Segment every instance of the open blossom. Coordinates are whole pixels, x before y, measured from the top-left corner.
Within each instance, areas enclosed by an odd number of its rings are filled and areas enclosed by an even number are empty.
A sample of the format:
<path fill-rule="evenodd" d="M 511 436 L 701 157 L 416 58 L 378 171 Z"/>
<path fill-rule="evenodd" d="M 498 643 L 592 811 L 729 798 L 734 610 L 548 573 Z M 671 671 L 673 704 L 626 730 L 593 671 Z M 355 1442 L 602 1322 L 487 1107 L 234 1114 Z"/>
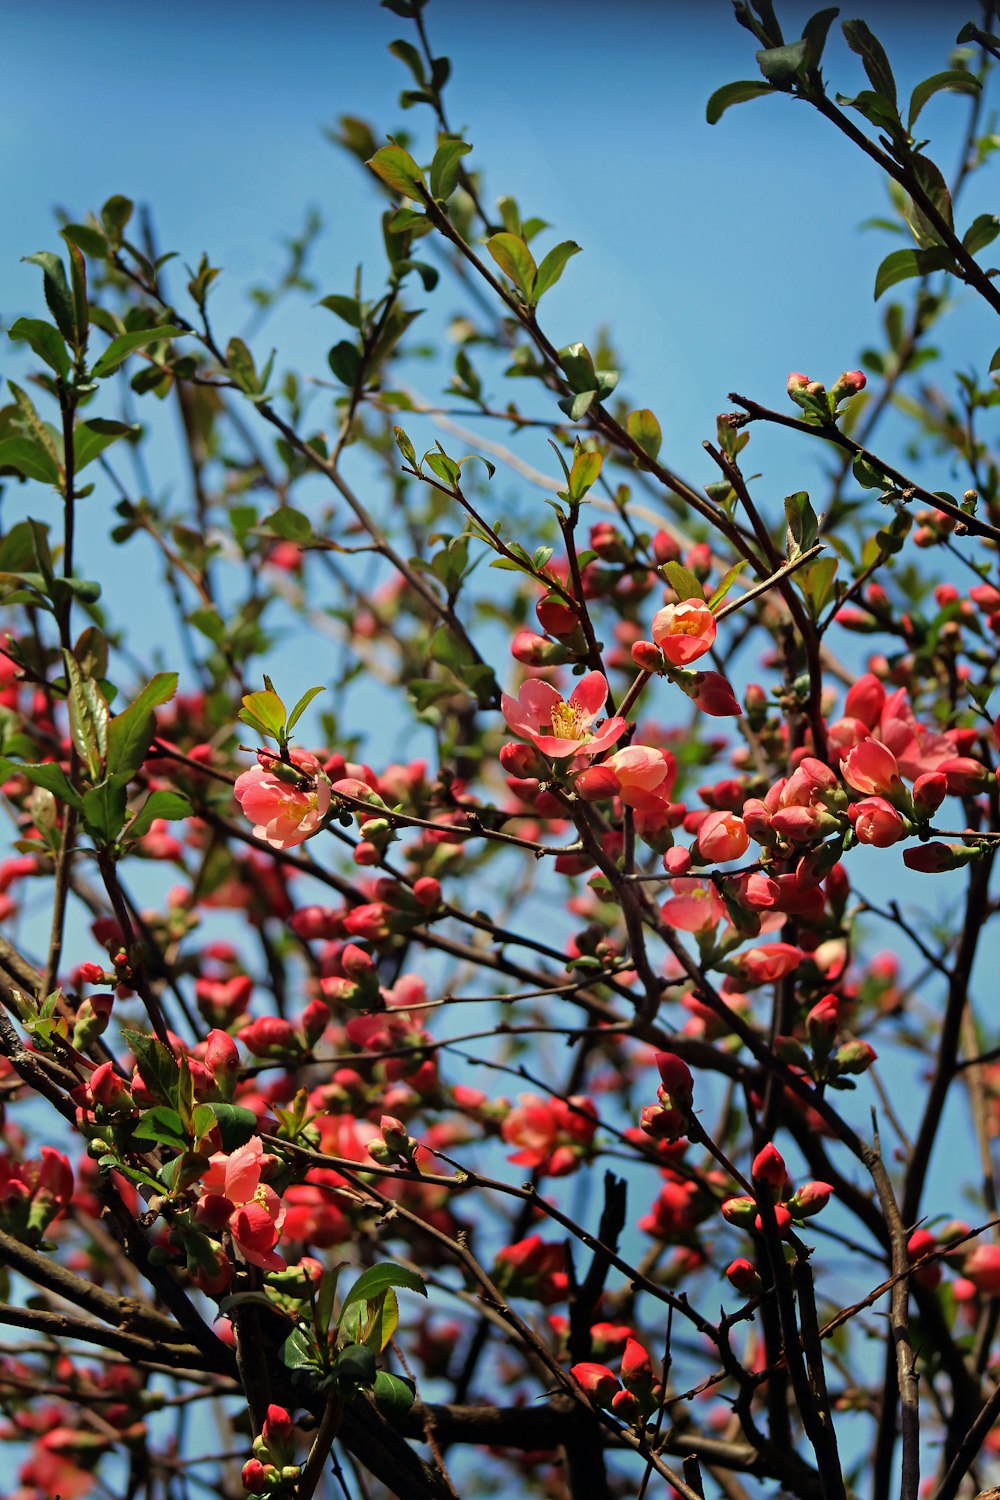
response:
<path fill-rule="evenodd" d="M 670 887 L 673 894 L 660 907 L 661 918 L 673 927 L 681 931 L 696 932 L 713 927 L 726 915 L 725 905 L 712 883 L 685 878 L 672 881 Z"/>
<path fill-rule="evenodd" d="M 202 1180 L 202 1193 L 199 1199 L 197 1217 L 210 1228 L 228 1228 L 245 1261 L 268 1270 L 283 1270 L 286 1263 L 274 1249 L 285 1217 L 285 1208 L 275 1190 L 261 1181 L 262 1171 L 268 1160 L 260 1136 L 254 1136 L 246 1144 L 230 1154 L 222 1152 L 213 1154 Z"/>
<path fill-rule="evenodd" d="M 579 754 L 592 756 L 611 748 L 625 731 L 626 721 L 619 717 L 608 718 L 595 732 L 592 727 L 607 700 L 608 684 L 602 673 L 590 672 L 583 677 L 567 702 L 549 683 L 534 679 L 523 683 L 517 699 L 503 693 L 501 707 L 508 726 L 517 734 L 532 741 L 547 758 L 554 759 Z"/>
<path fill-rule="evenodd" d="M 254 823 L 254 835 L 276 849 L 288 849 L 303 842 L 319 828 L 330 806 L 331 788 L 316 758 L 304 750 L 293 748 L 289 753 L 292 766 L 301 774 L 297 777 L 282 762 L 272 762 L 272 767 L 279 766 L 282 772 L 280 776 L 258 764 L 241 774 L 236 780 L 234 792 L 245 816 Z"/>
<path fill-rule="evenodd" d="M 504 1141 L 521 1147 L 509 1158 L 514 1163 L 538 1170 L 546 1175 L 561 1176 L 573 1171 L 580 1161 L 582 1152 L 592 1141 L 597 1125 L 596 1111 L 591 1100 L 584 1096 L 573 1096 L 567 1100 L 557 1098 L 545 1099 L 532 1095 L 522 1095 L 518 1106 L 511 1110 L 504 1121 L 501 1133 Z"/>
<path fill-rule="evenodd" d="M 869 736 L 864 739 L 850 751 L 841 762 L 841 772 L 845 781 L 854 789 L 865 794 L 887 794 L 900 786 L 899 768 L 895 756 L 881 741 Z"/>
<path fill-rule="evenodd" d="M 652 636 L 667 662 L 673 667 L 684 667 L 696 660 L 710 650 L 716 637 L 716 620 L 707 604 L 694 600 L 686 600 L 679 603 L 668 605 L 657 612 L 652 621 Z"/>

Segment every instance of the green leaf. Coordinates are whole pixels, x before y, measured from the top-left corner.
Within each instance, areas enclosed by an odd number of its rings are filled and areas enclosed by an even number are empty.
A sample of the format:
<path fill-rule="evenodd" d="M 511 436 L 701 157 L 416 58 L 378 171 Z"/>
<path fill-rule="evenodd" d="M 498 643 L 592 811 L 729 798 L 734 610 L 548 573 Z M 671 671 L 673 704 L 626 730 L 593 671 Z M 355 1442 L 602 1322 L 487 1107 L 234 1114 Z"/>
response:
<path fill-rule="evenodd" d="M 784 507 L 787 524 L 786 552 L 790 560 L 804 551 L 808 551 L 816 542 L 818 535 L 818 522 L 807 492 L 798 492 L 787 497 L 784 502 Z"/>
<path fill-rule="evenodd" d="M 912 133 L 913 127 L 919 115 L 929 99 L 939 92 L 945 91 L 974 94 L 981 90 L 980 80 L 968 70 L 949 69 L 935 74 L 916 85 L 911 95 L 907 125 L 908 131 Z"/>
<path fill-rule="evenodd" d="M 537 269 L 534 286 L 534 300 L 536 304 L 548 290 L 558 282 L 569 259 L 580 251 L 581 247 L 573 241 L 569 240 L 557 245 L 544 256 Z"/>
<path fill-rule="evenodd" d="M 386 1371 L 377 1371 L 373 1388 L 374 1399 L 380 1411 L 390 1422 L 402 1417 L 409 1411 L 415 1401 L 415 1388 L 412 1381 Z"/>
<path fill-rule="evenodd" d="M 123 1027 L 122 1040 L 136 1060 L 143 1080 L 152 1093 L 160 1095 L 163 1102 L 172 1104 L 176 1101 L 179 1077 L 179 1068 L 176 1060 L 167 1048 L 155 1037 Z"/>
<path fill-rule="evenodd" d="M 787 91 L 793 88 L 805 65 L 807 57 L 807 44 L 804 39 L 792 43 L 761 50 L 756 53 L 756 59 L 763 75 L 773 87 Z"/>
<path fill-rule="evenodd" d="M 806 63 L 809 68 L 819 68 L 830 26 L 839 13 L 838 7 L 831 7 L 815 14 L 806 22 L 803 29 L 802 38 L 806 43 Z"/>
<path fill-rule="evenodd" d="M 81 354 L 85 350 L 89 336 L 90 316 L 87 290 L 86 261 L 80 249 L 67 239 L 70 265 L 70 280 L 73 312 L 76 330 L 76 347 Z"/>
<path fill-rule="evenodd" d="M 415 201 L 421 201 L 421 189 L 424 185 L 423 173 L 418 165 L 405 149 L 395 144 L 390 144 L 380 149 L 366 164 L 392 191 Z"/>
<path fill-rule="evenodd" d="M 921 154 L 914 154 L 910 160 L 911 167 L 924 193 L 947 229 L 953 230 L 953 208 L 949 189 L 941 171 L 931 159 Z M 917 242 L 924 248 L 943 245 L 942 232 L 918 206 L 914 199 L 905 198 L 903 204 L 904 215 Z"/>
<path fill-rule="evenodd" d="M 93 259 L 105 259 L 108 255 L 108 244 L 102 232 L 91 225 L 77 224 L 67 225 L 60 231 L 63 237 Z"/>
<path fill-rule="evenodd" d="M 342 1315 L 355 1302 L 372 1300 L 392 1286 L 414 1291 L 426 1298 L 427 1294 L 425 1282 L 417 1272 L 390 1262 L 374 1266 L 362 1273 L 345 1298 L 342 1309 Z"/>
<path fill-rule="evenodd" d="M 108 447 L 121 438 L 130 435 L 138 434 L 141 430 L 140 426 L 111 419 L 95 418 L 76 425 L 73 436 L 75 466 L 78 473 Z"/>
<path fill-rule="evenodd" d="M 6 757 L 0 757 L 0 779 L 7 780 L 16 774 L 24 776 L 31 784 L 45 788 L 59 800 L 66 803 L 79 811 L 82 807 L 82 799 L 72 786 L 61 767 L 54 763 L 18 763 Z"/>
<path fill-rule="evenodd" d="M 178 673 L 157 673 L 129 706 L 111 719 L 108 728 L 107 766 L 109 773 L 121 777 L 123 781 L 129 780 L 143 764 L 155 731 L 154 709 L 174 697 L 178 682 Z"/>
<path fill-rule="evenodd" d="M 324 686 L 320 685 L 311 688 L 302 695 L 289 714 L 286 726 L 286 734 L 290 734 L 294 726 L 310 703 L 317 695 L 326 690 Z"/>
<path fill-rule="evenodd" d="M 932 247 L 924 250 L 905 249 L 892 252 L 882 261 L 876 276 L 874 299 L 878 300 L 887 289 L 901 281 L 912 277 L 926 275 L 933 271 L 950 267 L 953 263 L 949 252 L 942 247 Z"/>
<path fill-rule="evenodd" d="M 248 395 L 254 395 L 260 392 L 262 386 L 252 353 L 244 340 L 237 337 L 231 337 L 227 344 L 225 359 L 227 369 L 238 387 Z"/>
<path fill-rule="evenodd" d="M 740 80 L 723 86 L 715 91 L 709 99 L 706 108 L 706 120 L 711 125 L 716 124 L 725 111 L 731 106 L 773 93 L 770 85 L 759 80 Z"/>
<path fill-rule="evenodd" d="M 537 271 L 537 267 L 532 254 L 525 241 L 519 236 L 504 231 L 490 237 L 486 242 L 486 247 L 495 262 L 517 287 L 526 302 L 532 304 Z"/>
<path fill-rule="evenodd" d="M 603 459 L 601 453 L 590 451 L 580 451 L 575 455 L 568 483 L 569 498 L 573 501 L 579 501 L 593 485 L 600 475 Z"/>
<path fill-rule="evenodd" d="M 43 269 L 43 284 L 46 301 L 60 332 L 69 343 L 77 345 L 78 333 L 72 294 L 67 280 L 65 268 L 60 257 L 51 252 L 41 251 L 23 258 L 28 263 L 37 265 Z"/>
<path fill-rule="evenodd" d="M 215 606 L 206 606 L 192 611 L 188 616 L 189 624 L 200 632 L 215 645 L 222 646 L 226 640 L 227 632 L 226 625 Z"/>
<path fill-rule="evenodd" d="M 82 801 L 82 815 L 88 831 L 97 843 L 111 845 L 117 842 L 125 822 L 127 807 L 127 790 L 125 784 L 116 778 L 111 778 L 84 794 Z"/>
<path fill-rule="evenodd" d="M 355 388 L 362 369 L 362 353 L 355 344 L 347 340 L 339 342 L 330 349 L 327 358 L 332 373 L 347 387 Z"/>
<path fill-rule="evenodd" d="M 300 511 L 290 506 L 283 505 L 266 518 L 262 525 L 282 539 L 301 544 L 311 541 L 313 537 L 313 528 L 309 518 Z"/>
<path fill-rule="evenodd" d="M 838 558 L 825 556 L 797 575 L 800 587 L 810 606 L 811 613 L 814 619 L 818 619 L 833 593 L 835 578 L 838 567 Z"/>
<path fill-rule="evenodd" d="M 132 201 L 123 195 L 112 195 L 102 207 L 100 217 L 110 245 L 116 249 L 121 246 L 123 233 L 133 213 L 134 205 Z"/>
<path fill-rule="evenodd" d="M 194 811 L 188 798 L 179 792 L 164 789 L 151 792 L 125 830 L 125 837 L 130 841 L 138 840 L 148 832 L 155 819 L 176 820 L 190 816 Z"/>
<path fill-rule="evenodd" d="M 655 462 L 662 443 L 662 434 L 659 422 L 652 411 L 644 408 L 629 413 L 626 424 L 629 435 L 651 461 Z"/>
<path fill-rule="evenodd" d="M 440 451 L 430 450 L 424 456 L 423 461 L 443 483 L 453 489 L 457 487 L 461 478 L 459 465 L 446 454 Z"/>
<path fill-rule="evenodd" d="M 558 350 L 558 358 L 571 389 L 578 393 L 597 393 L 597 375 L 590 352 L 583 343 L 578 342 Z"/>
<path fill-rule="evenodd" d="M 46 363 L 65 379 L 70 371 L 70 358 L 64 341 L 57 329 L 43 319 L 18 318 L 8 331 L 10 340 L 26 342 L 36 355 Z"/>
<path fill-rule="evenodd" d="M 370 1348 L 362 1344 L 351 1344 L 342 1350 L 334 1362 L 331 1372 L 339 1383 L 354 1384 L 367 1387 L 373 1385 L 376 1374 L 376 1366 L 375 1357 Z"/>
<path fill-rule="evenodd" d="M 671 560 L 664 564 L 662 570 L 681 601 L 692 599 L 704 602 L 704 587 L 695 575 L 678 562 Z"/>
<path fill-rule="evenodd" d="M 861 57 L 865 71 L 874 90 L 885 97 L 895 106 L 897 102 L 897 91 L 894 76 L 887 56 L 882 46 L 864 21 L 858 19 L 842 22 L 842 31 L 851 50 Z"/>
<path fill-rule="evenodd" d="M 989 367 L 989 373 L 993 374 L 998 370 L 1000 370 L 1000 347 L 998 347 L 993 354 Z"/>
<path fill-rule="evenodd" d="M 98 379 L 114 373 L 129 356 L 137 350 L 165 340 L 185 336 L 187 331 L 174 325 L 163 325 L 153 328 L 140 330 L 120 335 L 114 339 L 94 365 L 91 372 Z"/>
<path fill-rule="evenodd" d="M 993 241 L 1000 232 L 1000 219 L 997 215 L 984 213 L 977 216 L 963 237 L 962 244 L 970 254 L 975 254 Z"/>
<path fill-rule="evenodd" d="M 25 437 L 9 437 L 0 440 L 0 468 L 13 468 L 26 478 L 57 486 L 60 478 L 59 469 L 47 448 L 33 438 Z"/>
<path fill-rule="evenodd" d="M 52 429 L 42 419 L 29 395 L 13 381 L 8 379 L 8 384 L 18 406 L 20 422 L 29 429 L 29 436 L 46 450 L 56 467 L 57 473 L 61 463 L 62 455 L 61 446 L 57 446 L 56 438 Z"/>
<path fill-rule="evenodd" d="M 319 1367 L 320 1363 L 318 1352 L 307 1330 L 302 1327 L 296 1327 L 286 1339 L 281 1347 L 280 1354 L 283 1364 L 290 1370 Z"/>
<path fill-rule="evenodd" d="M 440 143 L 433 158 L 430 169 L 430 193 L 433 198 L 443 200 L 447 199 L 455 189 L 462 157 L 471 151 L 471 145 L 458 138 L 447 138 Z"/>
<path fill-rule="evenodd" d="M 216 1101 L 212 1105 L 217 1120 L 224 1152 L 230 1153 L 246 1143 L 257 1131 L 257 1118 L 253 1111 L 244 1106 Z"/>
<path fill-rule="evenodd" d="M 109 712 L 107 703 L 96 682 L 84 676 L 74 656 L 64 649 L 63 658 L 68 680 L 68 707 L 71 738 L 93 781 L 98 781 L 102 774 L 108 750 L 108 734 Z"/>
<path fill-rule="evenodd" d="M 326 308 L 354 328 L 360 329 L 362 325 L 362 317 L 360 304 L 357 298 L 349 297 L 345 295 L 332 294 L 320 299 L 318 305 Z"/>
<path fill-rule="evenodd" d="M 285 705 L 278 695 L 271 690 L 257 692 L 244 696 L 242 700 L 243 708 L 238 716 L 245 722 L 244 713 L 253 717 L 273 738 L 280 739 L 285 728 L 286 716 Z"/>
<path fill-rule="evenodd" d="M 742 559 L 728 569 L 708 601 L 709 608 L 714 612 L 721 605 L 739 576 L 747 565 L 746 560 Z"/>
<path fill-rule="evenodd" d="M 855 478 L 862 487 L 874 489 L 885 490 L 892 488 L 892 482 L 863 453 L 855 456 L 852 465 L 852 471 Z"/>

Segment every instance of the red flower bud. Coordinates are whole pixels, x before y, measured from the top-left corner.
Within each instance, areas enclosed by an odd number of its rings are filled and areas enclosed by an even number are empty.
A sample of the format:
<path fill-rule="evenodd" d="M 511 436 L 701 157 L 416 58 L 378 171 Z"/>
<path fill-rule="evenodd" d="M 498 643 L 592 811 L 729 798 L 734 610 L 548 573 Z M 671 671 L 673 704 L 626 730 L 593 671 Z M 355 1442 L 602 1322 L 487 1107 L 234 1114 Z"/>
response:
<path fill-rule="evenodd" d="M 608 1407 L 615 1395 L 620 1389 L 620 1384 L 617 1378 L 609 1368 L 601 1364 L 589 1362 L 582 1362 L 571 1367 L 570 1373 L 585 1392 L 598 1406 Z"/>
<path fill-rule="evenodd" d="M 693 1098 L 693 1077 L 686 1063 L 677 1055 L 667 1052 L 657 1052 L 654 1057 L 664 1087 L 676 1107 L 690 1106 Z"/>
<path fill-rule="evenodd" d="M 622 1357 L 620 1369 L 622 1382 L 626 1389 L 640 1397 L 647 1395 L 652 1387 L 653 1373 L 650 1357 L 645 1348 L 635 1339 L 629 1337 Z"/>
<path fill-rule="evenodd" d="M 825 1207 L 834 1191 L 832 1185 L 819 1181 L 810 1181 L 800 1186 L 789 1200 L 787 1206 L 792 1215 L 797 1218 L 805 1218 L 817 1213 Z"/>
<path fill-rule="evenodd" d="M 787 1172 L 783 1158 L 772 1143 L 767 1143 L 756 1156 L 752 1165 L 752 1177 L 755 1182 L 761 1181 L 771 1188 L 773 1194 L 780 1195 L 787 1181 Z"/>
<path fill-rule="evenodd" d="M 641 640 L 633 643 L 630 654 L 634 664 L 639 670 L 650 673 L 658 673 L 663 669 L 664 659 L 661 651 L 652 641 Z"/>
<path fill-rule="evenodd" d="M 442 891 L 440 881 L 432 876 L 422 876 L 415 881 L 412 890 L 412 894 L 418 905 L 426 909 L 433 909 L 441 903 Z"/>
<path fill-rule="evenodd" d="M 759 1285 L 759 1278 L 753 1263 L 744 1257 L 738 1257 L 726 1269 L 725 1274 L 730 1283 L 737 1291 L 746 1294 L 754 1290 Z"/>

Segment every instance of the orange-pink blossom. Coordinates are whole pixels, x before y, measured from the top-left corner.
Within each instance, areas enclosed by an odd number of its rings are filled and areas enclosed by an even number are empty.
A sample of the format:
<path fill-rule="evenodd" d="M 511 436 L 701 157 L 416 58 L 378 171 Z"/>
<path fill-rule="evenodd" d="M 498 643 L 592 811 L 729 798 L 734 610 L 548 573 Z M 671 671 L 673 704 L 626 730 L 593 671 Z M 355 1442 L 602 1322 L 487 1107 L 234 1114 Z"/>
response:
<path fill-rule="evenodd" d="M 517 698 L 503 693 L 501 707 L 508 726 L 517 734 L 532 741 L 547 758 L 556 759 L 578 754 L 592 756 L 610 748 L 625 733 L 626 721 L 619 717 L 608 718 L 595 732 L 593 726 L 607 699 L 609 685 L 601 672 L 590 672 L 583 677 L 567 702 L 548 682 L 532 679 L 523 683 Z"/>
<path fill-rule="evenodd" d="M 276 849 L 287 849 L 303 842 L 319 828 L 330 806 L 331 789 L 318 760 L 306 751 L 294 747 L 289 753 L 291 766 L 276 760 L 271 762 L 272 770 L 258 764 L 243 773 L 236 780 L 234 792 L 244 814 L 254 825 L 254 835 Z M 282 774 L 274 774 L 279 766 Z"/>
<path fill-rule="evenodd" d="M 196 1216 L 210 1228 L 228 1228 L 244 1260 L 268 1270 L 284 1270 L 286 1262 L 274 1249 L 285 1217 L 285 1208 L 275 1190 L 261 1181 L 262 1170 L 272 1159 L 265 1154 L 262 1139 L 255 1135 L 246 1144 L 229 1154 L 222 1152 L 213 1154 L 203 1178 Z"/>
<path fill-rule="evenodd" d="M 652 636 L 667 662 L 673 667 L 685 667 L 711 649 L 716 636 L 716 620 L 706 603 L 691 599 L 668 605 L 656 613 L 652 622 Z"/>

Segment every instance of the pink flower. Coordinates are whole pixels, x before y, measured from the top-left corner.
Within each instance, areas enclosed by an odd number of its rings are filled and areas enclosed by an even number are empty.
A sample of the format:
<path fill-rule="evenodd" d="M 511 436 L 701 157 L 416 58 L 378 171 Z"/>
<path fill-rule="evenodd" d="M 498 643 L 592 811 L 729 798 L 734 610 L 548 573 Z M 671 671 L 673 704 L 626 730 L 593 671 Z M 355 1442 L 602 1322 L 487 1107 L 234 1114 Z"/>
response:
<path fill-rule="evenodd" d="M 710 811 L 699 827 L 697 840 L 699 853 L 703 859 L 712 862 L 726 862 L 743 856 L 749 845 L 749 834 L 743 821 L 737 814 L 727 811 Z"/>
<path fill-rule="evenodd" d="M 907 824 L 899 813 L 884 797 L 871 796 L 851 805 L 848 814 L 859 842 L 881 848 L 889 847 L 907 835 Z"/>
<path fill-rule="evenodd" d="M 618 793 L 624 803 L 641 811 L 655 811 L 669 800 L 676 774 L 676 761 L 670 751 L 635 745 L 614 752 L 603 764 L 617 776 Z"/>
<path fill-rule="evenodd" d="M 870 736 L 864 739 L 847 754 L 841 763 L 841 773 L 844 779 L 853 789 L 865 794 L 887 794 L 899 788 L 900 784 L 899 767 L 895 757 L 885 744 Z"/>
<path fill-rule="evenodd" d="M 626 721 L 619 717 L 608 718 L 595 734 L 591 727 L 607 700 L 608 683 L 600 672 L 590 672 L 582 678 L 568 701 L 564 701 L 554 687 L 540 680 L 530 680 L 524 683 L 516 700 L 506 693 L 502 697 L 502 710 L 507 723 L 514 732 L 532 741 L 547 758 L 556 759 L 577 754 L 596 755 L 610 748 L 625 731 Z"/>
<path fill-rule="evenodd" d="M 284 763 L 274 760 L 269 770 L 258 764 L 241 774 L 236 780 L 234 792 L 244 814 L 254 825 L 254 835 L 276 849 L 288 849 L 304 841 L 319 828 L 330 806 L 331 787 L 315 757 L 300 749 L 292 749 L 289 753 L 294 771 Z M 274 773 L 280 766 L 281 776 Z"/>
<path fill-rule="evenodd" d="M 855 682 L 847 693 L 844 708 L 845 717 L 861 719 L 869 729 L 873 729 L 878 722 L 884 707 L 886 698 L 884 686 L 873 673 L 866 673 Z"/>
<path fill-rule="evenodd" d="M 596 1109 L 590 1099 L 583 1096 L 574 1096 L 567 1100 L 555 1098 L 546 1100 L 534 1095 L 522 1095 L 518 1106 L 510 1111 L 503 1123 L 501 1132 L 504 1142 L 521 1147 L 509 1159 L 513 1162 L 552 1176 L 566 1175 L 578 1166 L 583 1152 L 593 1139 L 597 1125 Z"/>
<path fill-rule="evenodd" d="M 671 883 L 672 896 L 665 901 L 660 909 L 660 915 L 669 925 L 681 931 L 698 932 L 715 926 L 727 914 L 724 903 L 711 883 L 703 883 L 687 879 L 678 879 Z"/>
<path fill-rule="evenodd" d="M 691 599 L 675 604 L 667 605 L 656 613 L 652 622 L 652 636 L 667 662 L 673 667 L 684 667 L 696 660 L 710 650 L 716 637 L 716 623 L 714 615 L 705 603 Z"/>
<path fill-rule="evenodd" d="M 196 1213 L 200 1221 L 216 1228 L 228 1227 L 244 1260 L 268 1270 L 284 1270 L 286 1263 L 274 1250 L 285 1216 L 285 1209 L 276 1191 L 261 1182 L 262 1169 L 272 1160 L 264 1151 L 263 1143 L 259 1136 L 255 1136 L 231 1154 L 221 1152 L 213 1154 L 202 1180 L 203 1186 Z"/>
<path fill-rule="evenodd" d="M 750 987 L 777 981 L 793 971 L 803 959 L 802 949 L 784 942 L 754 947 L 744 951 L 731 960 L 739 982 Z"/>
<path fill-rule="evenodd" d="M 963 1274 L 976 1288 L 979 1292 L 992 1297 L 1000 1294 L 1000 1246 L 979 1243 L 967 1256 L 962 1267 Z"/>

